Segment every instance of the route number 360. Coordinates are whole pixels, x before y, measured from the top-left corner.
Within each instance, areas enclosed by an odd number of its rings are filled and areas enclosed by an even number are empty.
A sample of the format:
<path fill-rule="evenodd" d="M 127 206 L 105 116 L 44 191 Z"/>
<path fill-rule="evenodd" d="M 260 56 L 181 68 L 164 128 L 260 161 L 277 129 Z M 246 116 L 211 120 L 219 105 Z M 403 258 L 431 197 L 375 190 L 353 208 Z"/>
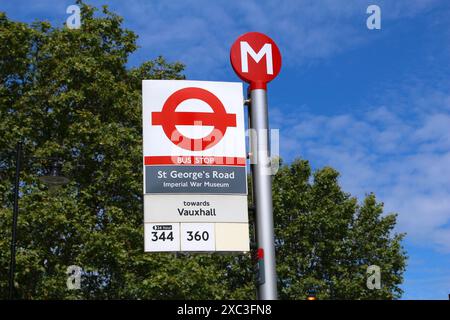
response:
<path fill-rule="evenodd" d="M 209 233 L 206 231 L 201 232 L 199 231 L 193 232 L 195 231 L 187 231 L 187 241 L 208 241 L 209 237 Z"/>

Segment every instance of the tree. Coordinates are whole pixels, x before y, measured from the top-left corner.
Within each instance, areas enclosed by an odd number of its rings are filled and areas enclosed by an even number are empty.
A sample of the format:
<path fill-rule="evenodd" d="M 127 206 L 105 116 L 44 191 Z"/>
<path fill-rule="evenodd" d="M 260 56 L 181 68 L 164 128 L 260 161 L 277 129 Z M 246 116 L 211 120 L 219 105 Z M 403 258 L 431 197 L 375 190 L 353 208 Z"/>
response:
<path fill-rule="evenodd" d="M 120 298 L 143 299 L 180 299 L 255 298 L 253 265 L 249 254 L 229 256 L 203 255 L 143 254 L 141 79 L 184 79 L 182 63 L 167 63 L 161 56 L 136 68 L 127 68 L 128 56 L 136 50 L 136 35 L 131 31 L 122 28 L 122 19 L 104 7 L 100 11 L 79 1 L 83 23 L 79 30 L 52 27 L 48 22 L 39 22 L 29 25 L 9 20 L 4 13 L 0 14 L 0 295 L 6 298 L 8 289 L 8 270 L 14 170 L 14 145 L 18 140 L 24 143 L 24 162 L 21 176 L 17 252 L 16 297 L 32 299 Z M 399 295 L 404 259 L 399 235 L 389 236 L 395 223 L 395 216 L 381 217 L 382 207 L 371 194 L 361 207 L 338 187 L 336 172 L 328 168 L 316 172 L 314 184 L 309 182 L 311 171 L 306 161 L 298 161 L 289 166 L 283 166 L 274 180 L 274 192 L 279 282 L 282 298 L 304 298 L 307 289 L 317 285 L 320 298 L 394 298 Z M 36 178 L 47 165 L 47 157 L 63 158 L 62 173 L 70 179 L 70 183 L 58 190 L 49 189 Z M 365 290 L 365 264 L 379 264 L 382 269 L 383 290 L 377 292 Z M 81 290 L 67 290 L 67 267 L 78 264 L 83 270 Z"/>
<path fill-rule="evenodd" d="M 300 299 L 306 296 L 310 290 L 315 290 L 319 299 L 391 299 L 400 298 L 402 291 L 399 286 L 402 282 L 402 275 L 405 269 L 406 256 L 401 244 L 403 234 L 392 234 L 396 221 L 396 214 L 383 215 L 383 203 L 377 203 L 374 193 L 367 195 L 362 205 L 358 205 L 357 199 L 342 191 L 338 183 L 338 172 L 328 166 L 312 174 L 309 163 L 304 160 L 297 160 L 288 166 L 282 166 L 274 179 L 273 194 L 274 199 L 278 273 L 280 280 L 280 297 L 290 299 Z M 380 290 L 370 290 L 366 285 L 368 265 L 380 266 L 382 286 Z"/>

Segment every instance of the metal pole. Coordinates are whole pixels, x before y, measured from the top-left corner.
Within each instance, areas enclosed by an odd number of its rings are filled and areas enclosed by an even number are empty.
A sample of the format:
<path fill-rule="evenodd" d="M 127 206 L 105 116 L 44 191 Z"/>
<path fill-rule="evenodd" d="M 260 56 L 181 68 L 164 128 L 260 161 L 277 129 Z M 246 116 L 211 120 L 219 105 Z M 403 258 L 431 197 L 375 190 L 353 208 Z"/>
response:
<path fill-rule="evenodd" d="M 272 201 L 272 179 L 270 155 L 269 142 L 267 92 L 263 89 L 253 89 L 250 93 L 251 101 L 249 111 L 250 126 L 251 165 L 254 193 L 253 191 L 256 214 L 256 233 L 257 239 L 259 264 L 258 299 L 263 300 L 277 300 L 277 282 L 275 256 L 273 212 Z"/>
<path fill-rule="evenodd" d="M 14 299 L 14 283 L 16 260 L 16 240 L 17 222 L 18 214 L 19 206 L 18 208 L 19 194 L 20 171 L 21 163 L 22 143 L 18 141 L 16 148 L 16 169 L 15 178 L 14 201 L 12 227 L 11 250 L 10 258 L 9 279 L 9 298 L 10 300 Z"/>

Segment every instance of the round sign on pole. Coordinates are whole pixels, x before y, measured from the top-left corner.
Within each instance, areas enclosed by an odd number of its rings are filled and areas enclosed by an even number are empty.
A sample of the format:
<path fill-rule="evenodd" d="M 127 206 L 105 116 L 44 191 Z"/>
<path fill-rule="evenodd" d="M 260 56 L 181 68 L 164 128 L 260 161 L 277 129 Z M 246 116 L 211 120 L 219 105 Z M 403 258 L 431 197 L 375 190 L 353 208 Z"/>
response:
<path fill-rule="evenodd" d="M 282 61 L 280 52 L 276 44 L 271 38 L 264 34 L 256 32 L 250 32 L 242 35 L 235 41 L 231 48 L 230 54 L 230 58 L 232 66 L 237 75 L 244 81 L 250 84 L 250 89 L 267 89 L 267 83 L 276 77 L 280 71 Z"/>
<path fill-rule="evenodd" d="M 258 298 L 265 300 L 277 300 L 277 282 L 274 239 L 274 228 L 272 194 L 271 164 L 268 129 L 267 83 L 274 79 L 278 74 L 281 68 L 281 54 L 274 41 L 264 34 L 254 32 L 250 32 L 239 37 L 231 47 L 230 58 L 233 69 L 241 79 L 250 84 L 249 93 L 250 100 L 249 115 L 250 128 L 254 130 L 258 143 L 250 144 L 251 152 L 254 162 L 251 162 L 252 176 L 255 198 L 254 202 L 256 211 L 256 234 L 259 256 Z"/>

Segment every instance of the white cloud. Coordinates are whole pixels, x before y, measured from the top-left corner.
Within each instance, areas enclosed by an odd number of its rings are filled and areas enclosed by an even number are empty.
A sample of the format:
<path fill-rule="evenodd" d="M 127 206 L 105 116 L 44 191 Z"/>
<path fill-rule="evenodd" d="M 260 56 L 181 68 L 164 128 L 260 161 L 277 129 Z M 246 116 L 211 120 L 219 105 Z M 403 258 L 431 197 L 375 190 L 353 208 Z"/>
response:
<path fill-rule="evenodd" d="M 398 230 L 407 232 L 409 239 L 418 244 L 426 244 L 443 251 L 450 252 L 450 113 L 446 112 L 445 102 L 450 96 L 440 95 L 441 99 L 436 99 L 434 93 L 429 95 L 428 110 L 437 110 L 432 112 L 410 113 L 407 118 L 398 113 L 395 105 L 378 107 L 361 114 L 347 114 L 332 116 L 305 114 L 288 114 L 289 121 L 296 125 L 286 126 L 277 120 L 279 111 L 274 112 L 273 127 L 286 128 L 281 131 L 280 153 L 289 159 L 299 155 L 311 161 L 315 168 L 330 164 L 341 172 L 341 182 L 345 190 L 361 198 L 368 192 L 375 192 L 381 201 L 385 203 L 386 212 L 399 212 Z M 411 101 L 411 110 L 418 110 L 418 105 Z M 423 97 L 417 104 L 422 104 L 427 98 Z"/>
<path fill-rule="evenodd" d="M 370 41 L 374 37 L 367 37 L 366 23 L 366 7 L 374 1 L 364 0 L 328 0 L 318 1 L 314 0 L 256 1 L 203 1 L 205 0 L 151 2 L 142 0 L 128 1 L 124 4 L 110 3 L 140 36 L 139 43 L 142 47 L 138 55 L 140 58 L 144 54 L 150 57 L 160 54 L 185 63 L 190 77 L 211 79 L 230 73 L 228 57 L 230 47 L 238 35 L 250 31 L 260 31 L 268 34 L 277 42 L 281 49 L 285 66 L 297 66 L 326 58 Z M 439 0 L 399 0 L 395 1 L 376 1 L 382 8 L 385 21 L 412 17 L 435 6 Z"/>
<path fill-rule="evenodd" d="M 258 31 L 266 33 L 277 42 L 281 49 L 285 66 L 297 66 L 323 59 L 348 50 L 372 40 L 374 37 L 368 37 L 365 22 L 367 18 L 366 9 L 368 5 L 375 3 L 381 6 L 383 21 L 393 21 L 399 19 L 413 17 L 438 5 L 443 0 L 379 0 L 375 1 L 369 0 L 285 0 L 281 1 L 263 0 L 230 1 L 186 0 L 161 1 L 133 0 L 124 2 L 97 0 L 88 0 L 87 3 L 99 7 L 105 3 L 114 11 L 125 18 L 125 24 L 139 35 L 138 43 L 142 48 L 131 58 L 137 64 L 161 54 L 172 60 L 179 60 L 186 64 L 189 76 L 195 78 L 213 79 L 230 73 L 228 57 L 230 47 L 238 35 L 250 31 Z M 57 25 L 62 25 L 67 17 L 64 9 L 74 1 L 41 0 L 41 1 L 0 2 L 0 9 L 5 11 L 14 18 L 25 18 L 31 22 L 35 18 L 48 19 Z M 380 35 L 390 33 L 388 27 Z"/>

